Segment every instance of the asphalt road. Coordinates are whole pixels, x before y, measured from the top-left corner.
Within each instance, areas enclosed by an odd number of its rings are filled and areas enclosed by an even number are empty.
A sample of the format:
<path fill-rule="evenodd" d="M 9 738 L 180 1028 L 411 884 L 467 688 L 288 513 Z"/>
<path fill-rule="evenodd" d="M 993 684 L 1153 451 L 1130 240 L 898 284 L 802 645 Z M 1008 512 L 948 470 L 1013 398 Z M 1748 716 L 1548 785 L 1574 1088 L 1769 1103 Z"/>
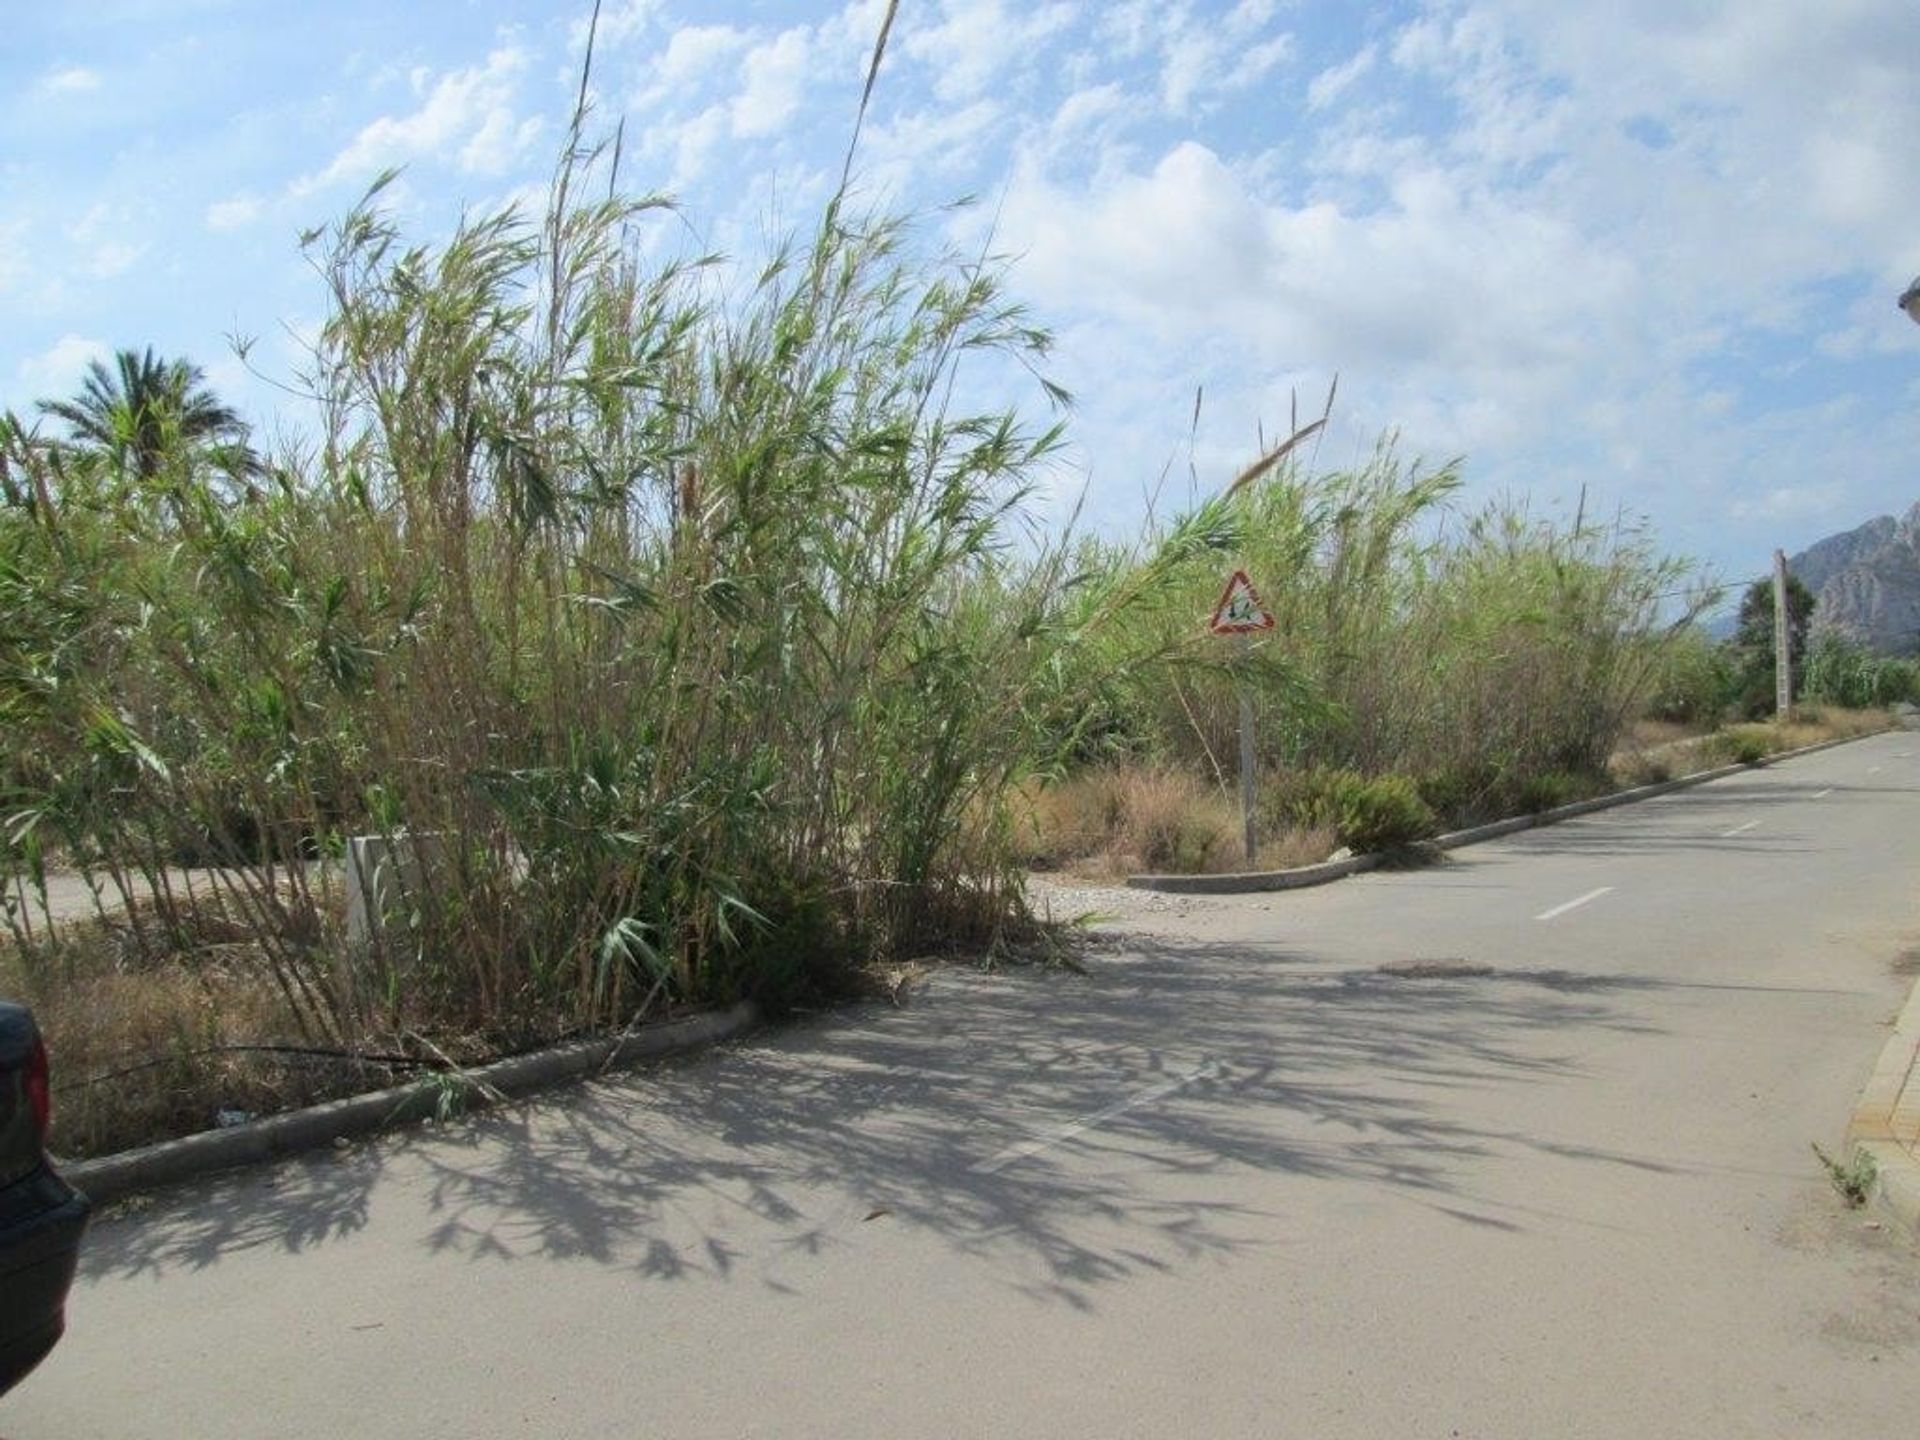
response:
<path fill-rule="evenodd" d="M 654 1072 L 595 1084 L 463 1126 L 381 1141 L 162 1199 L 98 1225 L 62 1348 L 0 1410 L 0 1433 L 17 1440 L 93 1437 L 902 1436 L 1854 1436 L 1912 1435 L 1920 1424 L 1920 1257 L 1911 1241 L 1841 1208 L 1807 1146 L 1836 1140 L 1908 982 L 1892 963 L 1920 937 L 1920 736 L 1899 733 L 1467 851 L 1428 871 L 1370 875 L 1317 891 L 1205 901 L 1144 915 L 1085 975 L 939 973 L 906 1004 L 823 1019 Z M 1441 976 L 1381 971 L 1431 961 Z"/>

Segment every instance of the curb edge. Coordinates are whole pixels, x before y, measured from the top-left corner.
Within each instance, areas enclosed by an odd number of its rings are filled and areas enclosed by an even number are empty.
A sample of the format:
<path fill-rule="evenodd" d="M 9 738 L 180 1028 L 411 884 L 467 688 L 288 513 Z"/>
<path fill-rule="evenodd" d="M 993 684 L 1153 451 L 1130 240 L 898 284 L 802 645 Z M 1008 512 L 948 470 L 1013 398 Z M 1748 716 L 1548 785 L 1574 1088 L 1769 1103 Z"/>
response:
<path fill-rule="evenodd" d="M 218 1172 L 258 1164 L 419 1121 L 434 1114 L 447 1081 L 436 1079 L 412 1082 L 281 1113 L 225 1129 L 212 1130 L 91 1159 L 56 1163 L 61 1177 L 97 1203 Z M 724 1010 L 695 1013 L 616 1038 L 573 1042 L 495 1061 L 457 1074 L 467 1112 L 607 1070 L 624 1069 L 736 1038 L 760 1023 L 758 1008 L 749 1000 Z"/>
<path fill-rule="evenodd" d="M 1846 1149 L 1850 1160 L 1866 1154 L 1875 1166 L 1874 1201 L 1920 1239 L 1920 1157 L 1909 1147 L 1920 1140 L 1920 984 L 1918 980 L 1910 991 L 1853 1110 L 1846 1131 Z"/>
<path fill-rule="evenodd" d="M 1533 814 L 1514 816 L 1433 837 L 1422 844 L 1443 851 L 1462 847 L 1653 798 L 1786 760 L 1893 732 L 1875 731 L 1860 735 L 1840 737 L 1769 755 L 1755 765 L 1736 763 L 1575 802 Z M 1201 894 L 1238 894 L 1297 889 L 1326 884 L 1380 866 L 1385 856 L 1371 854 L 1284 870 L 1233 872 L 1209 875 L 1145 874 L 1126 877 L 1127 888 L 1172 893 Z"/>

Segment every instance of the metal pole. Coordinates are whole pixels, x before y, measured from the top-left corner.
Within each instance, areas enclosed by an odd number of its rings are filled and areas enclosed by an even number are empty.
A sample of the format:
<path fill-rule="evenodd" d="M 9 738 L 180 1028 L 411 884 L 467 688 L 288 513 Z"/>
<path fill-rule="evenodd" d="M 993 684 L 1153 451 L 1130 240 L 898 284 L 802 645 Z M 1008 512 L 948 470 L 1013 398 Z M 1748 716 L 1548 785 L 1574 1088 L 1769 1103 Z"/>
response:
<path fill-rule="evenodd" d="M 1254 705 L 1250 678 L 1243 676 L 1240 687 L 1240 786 L 1243 817 L 1245 854 L 1248 867 L 1252 869 L 1256 860 Z M 1251 636 L 1243 632 L 1239 638 L 1243 663 L 1249 661 L 1251 652 Z"/>
<path fill-rule="evenodd" d="M 1782 550 L 1776 549 L 1773 563 L 1776 682 L 1776 718 L 1783 721 L 1790 717 L 1792 699 L 1788 619 L 1786 559 Z"/>

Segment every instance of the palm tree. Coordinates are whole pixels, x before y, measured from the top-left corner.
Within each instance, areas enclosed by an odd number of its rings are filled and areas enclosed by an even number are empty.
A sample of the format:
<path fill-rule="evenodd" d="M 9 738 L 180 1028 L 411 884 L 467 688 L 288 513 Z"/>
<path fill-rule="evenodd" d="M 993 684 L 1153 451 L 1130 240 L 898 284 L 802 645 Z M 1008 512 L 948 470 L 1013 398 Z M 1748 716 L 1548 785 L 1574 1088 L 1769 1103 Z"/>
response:
<path fill-rule="evenodd" d="M 81 392 L 71 401 L 40 400 L 38 409 L 66 423 L 71 441 L 111 456 L 118 465 L 131 465 L 141 481 L 153 480 L 170 451 L 190 451 L 214 442 L 243 443 L 247 427 L 204 383 L 203 371 L 183 359 L 160 360 L 149 346 L 144 352 L 118 350 L 112 370 L 102 360 L 91 361 Z"/>

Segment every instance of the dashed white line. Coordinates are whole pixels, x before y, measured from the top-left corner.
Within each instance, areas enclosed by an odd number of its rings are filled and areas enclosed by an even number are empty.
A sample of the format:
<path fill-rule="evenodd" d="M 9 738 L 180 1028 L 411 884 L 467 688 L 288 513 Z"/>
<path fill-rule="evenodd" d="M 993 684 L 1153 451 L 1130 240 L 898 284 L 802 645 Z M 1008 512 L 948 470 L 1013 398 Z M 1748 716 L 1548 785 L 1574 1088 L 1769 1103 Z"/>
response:
<path fill-rule="evenodd" d="M 1209 1060 L 1185 1072 L 1086 1116 L 1075 1122 L 1032 1140 L 1007 1148 L 971 1167 L 972 1173 L 993 1174 L 1031 1156 L 1056 1146 L 1131 1110 L 1169 1096 L 1200 1080 L 1215 1078 L 1220 1072 L 1216 1062 Z"/>
<path fill-rule="evenodd" d="M 1603 886 L 1574 899 L 1540 913 L 1533 918 L 1539 921 L 1551 920 L 1611 892 L 1615 888 L 1611 886 Z"/>
<path fill-rule="evenodd" d="M 1815 793 L 1813 799 L 1825 798 L 1833 793 L 1833 787 L 1828 787 Z"/>
<path fill-rule="evenodd" d="M 1756 828 L 1761 822 L 1756 819 L 1722 833 L 1721 838 L 1731 838 Z"/>
<path fill-rule="evenodd" d="M 1884 767 L 1876 765 L 1868 769 L 1866 773 L 1870 775 L 1880 773 Z"/>

